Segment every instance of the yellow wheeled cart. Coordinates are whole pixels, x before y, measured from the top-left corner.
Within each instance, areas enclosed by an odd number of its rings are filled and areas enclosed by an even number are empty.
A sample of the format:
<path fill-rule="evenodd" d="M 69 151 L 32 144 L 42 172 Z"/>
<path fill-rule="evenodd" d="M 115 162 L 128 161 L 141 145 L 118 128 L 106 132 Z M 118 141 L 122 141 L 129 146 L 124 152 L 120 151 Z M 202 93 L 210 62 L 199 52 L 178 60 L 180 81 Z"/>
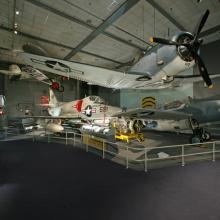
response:
<path fill-rule="evenodd" d="M 115 135 L 115 139 L 121 140 L 123 141 L 127 141 L 125 142 L 130 143 L 130 140 L 134 140 L 135 139 L 139 141 L 139 142 L 143 142 L 144 140 L 144 134 L 142 133 L 123 133 L 119 131 L 116 131 Z"/>

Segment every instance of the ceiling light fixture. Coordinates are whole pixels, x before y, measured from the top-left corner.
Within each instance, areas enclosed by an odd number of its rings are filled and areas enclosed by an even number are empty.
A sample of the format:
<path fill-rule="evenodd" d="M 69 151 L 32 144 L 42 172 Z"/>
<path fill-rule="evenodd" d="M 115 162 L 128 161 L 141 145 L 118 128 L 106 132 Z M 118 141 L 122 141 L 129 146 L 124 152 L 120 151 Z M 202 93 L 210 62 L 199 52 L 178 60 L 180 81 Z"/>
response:
<path fill-rule="evenodd" d="M 18 34 L 17 30 L 14 30 L 14 34 Z"/>
<path fill-rule="evenodd" d="M 19 15 L 20 13 L 17 9 L 15 13 L 17 15 Z"/>
<path fill-rule="evenodd" d="M 18 24 L 16 23 L 14 23 L 14 27 L 17 28 L 18 26 Z"/>
<path fill-rule="evenodd" d="M 201 0 L 197 0 L 197 3 L 201 3 L 203 1 Z"/>

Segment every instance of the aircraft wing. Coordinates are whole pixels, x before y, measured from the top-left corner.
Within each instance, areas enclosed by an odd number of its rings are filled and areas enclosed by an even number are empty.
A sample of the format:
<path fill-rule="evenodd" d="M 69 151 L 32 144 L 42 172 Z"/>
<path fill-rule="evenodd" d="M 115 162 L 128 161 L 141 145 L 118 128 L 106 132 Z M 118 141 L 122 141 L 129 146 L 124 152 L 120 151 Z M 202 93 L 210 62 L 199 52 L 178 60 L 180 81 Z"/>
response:
<path fill-rule="evenodd" d="M 17 66 L 17 70 L 18 71 L 14 72 L 11 70 L 0 70 L 0 73 L 4 74 L 9 76 L 11 80 L 20 80 L 33 78 L 34 79 L 43 82 L 47 84 L 51 84 L 48 82 L 47 82 L 49 79 L 46 75 L 37 69 L 34 68 L 30 66 L 23 66 L 20 70 L 20 67 L 19 66 L 14 64 L 13 66 Z"/>
<path fill-rule="evenodd" d="M 56 116 L 58 117 L 50 116 L 20 116 L 15 118 L 27 118 L 42 119 L 52 119 L 50 120 L 57 119 L 81 119 L 81 117 L 79 116 Z"/>
<path fill-rule="evenodd" d="M 178 75 L 174 76 L 174 80 L 180 80 L 184 82 L 185 83 L 195 82 L 202 81 L 202 76 L 198 74 L 194 75 Z M 213 73 L 208 75 L 211 77 L 209 78 L 213 79 L 217 77 L 220 77 L 220 74 L 218 73 Z"/>
<path fill-rule="evenodd" d="M 182 112 L 178 111 L 171 110 L 173 111 L 167 110 L 148 109 L 142 108 L 134 108 L 136 109 L 132 109 L 125 112 L 121 112 L 113 115 L 113 117 L 125 117 L 141 119 L 145 119 L 164 120 L 182 120 L 187 119 L 191 116 L 193 115 Z"/>
<path fill-rule="evenodd" d="M 23 63 L 31 66 L 37 69 L 53 73 L 59 75 L 87 82 L 87 83 L 115 89 L 124 89 L 128 88 L 133 89 L 160 89 L 176 87 L 180 86 L 184 83 L 190 83 L 200 81 L 203 79 L 200 75 L 185 75 L 183 74 L 174 76 L 174 80 L 169 82 L 165 82 L 161 80 L 150 78 L 146 73 L 140 72 L 129 72 L 129 73 L 112 70 L 104 68 L 82 63 L 74 62 L 58 59 L 41 56 L 20 52 L 17 56 L 18 60 Z M 214 78 L 220 76 L 220 74 L 211 74 L 211 78 Z"/>
<path fill-rule="evenodd" d="M 199 74 L 194 74 L 194 69 L 192 68 L 191 70 L 187 70 L 182 72 L 178 74 L 173 76 L 173 81 L 166 83 L 164 83 L 164 87 L 169 88 L 180 87 L 185 84 L 189 83 L 193 83 L 203 81 L 202 76 Z M 220 73 L 212 73 L 208 75 L 211 77 L 209 78 L 213 79 L 219 77 L 220 77 Z"/>
<path fill-rule="evenodd" d="M 25 77 L 29 78 L 33 78 L 39 81 L 42 81 L 49 80 L 49 79 L 45 74 L 38 70 L 29 66 L 24 66 L 26 67 L 22 67 L 22 72 L 21 72 L 24 77 L 25 79 Z"/>
<path fill-rule="evenodd" d="M 140 80 L 139 79 L 141 75 L 143 78 L 143 73 L 134 73 L 130 74 L 103 68 L 86 64 L 62 60 L 46 57 L 25 53 L 22 52 L 18 54 L 18 59 L 23 61 L 22 62 L 40 70 L 47 71 L 59 75 L 76 79 L 87 82 L 87 83 L 115 89 L 132 88 L 137 89 L 149 89 L 149 86 L 154 86 L 153 82 L 148 82 L 148 78 Z"/>

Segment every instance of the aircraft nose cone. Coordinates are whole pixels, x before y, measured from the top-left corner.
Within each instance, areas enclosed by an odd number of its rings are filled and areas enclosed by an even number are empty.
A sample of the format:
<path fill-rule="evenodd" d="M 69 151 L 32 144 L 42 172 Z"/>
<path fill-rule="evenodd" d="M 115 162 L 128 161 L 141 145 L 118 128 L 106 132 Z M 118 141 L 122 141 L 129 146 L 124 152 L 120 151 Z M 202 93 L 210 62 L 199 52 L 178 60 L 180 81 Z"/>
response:
<path fill-rule="evenodd" d="M 64 127 L 58 124 L 53 123 L 49 123 L 46 128 L 46 130 L 47 130 L 54 133 L 58 133 L 63 131 L 64 129 Z"/>

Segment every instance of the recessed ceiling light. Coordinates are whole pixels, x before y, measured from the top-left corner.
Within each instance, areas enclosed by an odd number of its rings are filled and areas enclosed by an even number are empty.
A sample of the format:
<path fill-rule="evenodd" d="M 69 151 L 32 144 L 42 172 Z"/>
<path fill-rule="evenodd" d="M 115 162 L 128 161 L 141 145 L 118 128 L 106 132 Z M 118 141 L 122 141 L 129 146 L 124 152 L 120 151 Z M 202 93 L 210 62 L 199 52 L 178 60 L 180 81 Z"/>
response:
<path fill-rule="evenodd" d="M 18 26 L 18 24 L 16 23 L 14 23 L 14 27 L 17 28 Z"/>
<path fill-rule="evenodd" d="M 16 15 L 20 15 L 18 14 L 20 13 L 17 9 L 15 13 Z"/>
<path fill-rule="evenodd" d="M 14 29 L 14 34 L 18 34 L 19 33 L 15 30 Z"/>

